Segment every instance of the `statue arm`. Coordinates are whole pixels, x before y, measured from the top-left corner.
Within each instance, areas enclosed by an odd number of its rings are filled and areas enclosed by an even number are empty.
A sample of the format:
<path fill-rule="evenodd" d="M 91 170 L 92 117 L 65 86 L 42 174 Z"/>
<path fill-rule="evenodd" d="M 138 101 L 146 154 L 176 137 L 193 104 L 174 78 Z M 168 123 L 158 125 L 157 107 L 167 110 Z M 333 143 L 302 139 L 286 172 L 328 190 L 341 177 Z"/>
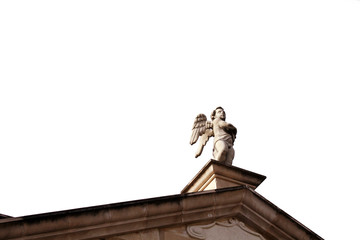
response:
<path fill-rule="evenodd" d="M 218 122 L 220 128 L 224 129 L 226 132 L 232 135 L 236 136 L 237 132 L 236 126 L 235 128 L 233 125 L 222 120 Z"/>
<path fill-rule="evenodd" d="M 235 127 L 233 125 L 222 120 L 221 120 L 219 122 L 218 120 L 218 125 L 220 128 L 227 129 L 225 128 L 230 129 L 234 129 Z"/>

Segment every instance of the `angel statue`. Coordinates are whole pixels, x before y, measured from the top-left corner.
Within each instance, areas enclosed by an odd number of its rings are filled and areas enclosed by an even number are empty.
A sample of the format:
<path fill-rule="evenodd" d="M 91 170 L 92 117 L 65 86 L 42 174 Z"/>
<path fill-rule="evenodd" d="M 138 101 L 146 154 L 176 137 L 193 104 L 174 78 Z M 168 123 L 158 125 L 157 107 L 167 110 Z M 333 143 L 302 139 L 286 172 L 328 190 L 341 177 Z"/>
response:
<path fill-rule="evenodd" d="M 232 165 L 233 158 L 235 153 L 233 147 L 237 132 L 237 130 L 232 124 L 225 122 L 226 116 L 224 109 L 221 107 L 217 107 L 211 114 L 211 121 L 207 121 L 206 115 L 202 114 L 197 115 L 194 122 L 190 143 L 192 145 L 197 142 L 197 141 L 200 136 L 200 143 L 195 156 L 196 157 L 200 156 L 202 152 L 204 147 L 208 141 L 210 137 L 214 137 L 213 155 L 214 159 L 227 165 Z"/>

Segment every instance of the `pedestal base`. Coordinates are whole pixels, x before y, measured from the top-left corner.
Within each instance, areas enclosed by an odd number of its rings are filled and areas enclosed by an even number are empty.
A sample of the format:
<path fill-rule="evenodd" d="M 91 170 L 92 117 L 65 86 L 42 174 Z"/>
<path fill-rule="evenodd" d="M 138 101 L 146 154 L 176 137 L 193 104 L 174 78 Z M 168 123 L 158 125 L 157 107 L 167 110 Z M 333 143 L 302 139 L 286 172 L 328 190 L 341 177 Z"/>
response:
<path fill-rule="evenodd" d="M 225 165 L 215 160 L 210 160 L 200 171 L 192 180 L 181 192 L 182 193 L 198 192 L 203 191 L 224 188 L 245 185 L 255 190 L 266 178 L 265 176 L 249 171 L 237 167 Z"/>

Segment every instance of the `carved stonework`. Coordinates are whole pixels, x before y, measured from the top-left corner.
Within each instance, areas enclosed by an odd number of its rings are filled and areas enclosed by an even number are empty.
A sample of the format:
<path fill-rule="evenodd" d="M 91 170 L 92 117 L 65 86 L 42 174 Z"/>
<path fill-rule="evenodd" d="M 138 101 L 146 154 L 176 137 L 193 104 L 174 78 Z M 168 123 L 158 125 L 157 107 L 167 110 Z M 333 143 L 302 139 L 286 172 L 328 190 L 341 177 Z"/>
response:
<path fill-rule="evenodd" d="M 188 226 L 187 231 L 190 236 L 198 239 L 213 240 L 266 240 L 262 235 L 251 230 L 247 228 L 243 222 L 241 222 L 234 218 L 232 218 L 225 221 L 217 221 L 213 223 L 205 225 Z"/>
<path fill-rule="evenodd" d="M 227 165 L 231 165 L 234 158 L 235 153 L 233 147 L 237 132 L 237 130 L 232 124 L 225 122 L 226 116 L 224 109 L 221 107 L 217 107 L 211 114 L 211 121 L 207 121 L 206 115 L 202 114 L 197 115 L 194 122 L 190 142 L 192 146 L 201 137 L 198 149 L 194 157 L 200 156 L 202 152 L 204 147 L 208 141 L 210 137 L 214 137 L 213 154 L 214 159 Z"/>

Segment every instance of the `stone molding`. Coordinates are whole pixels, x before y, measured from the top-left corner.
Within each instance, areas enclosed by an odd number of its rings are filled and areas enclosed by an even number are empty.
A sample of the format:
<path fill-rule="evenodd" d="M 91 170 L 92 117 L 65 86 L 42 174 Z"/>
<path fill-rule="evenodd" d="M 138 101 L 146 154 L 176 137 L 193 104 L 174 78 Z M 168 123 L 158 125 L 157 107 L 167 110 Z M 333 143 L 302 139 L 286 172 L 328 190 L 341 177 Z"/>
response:
<path fill-rule="evenodd" d="M 245 239 L 252 240 L 250 239 L 257 240 L 266 240 L 262 235 L 247 228 L 243 222 L 239 221 L 235 218 L 231 218 L 226 221 L 216 221 L 210 224 L 202 225 L 188 226 L 187 229 L 188 234 L 192 237 L 200 239 L 215 239 L 219 240 L 224 239 L 228 240 L 235 239 L 239 239 L 239 235 L 245 236 L 248 235 Z M 218 235 L 212 234 L 208 237 L 208 230 L 217 227 L 215 226 L 219 226 L 225 228 L 232 228 L 237 227 L 235 232 L 233 231 L 231 232 L 231 236 L 220 228 L 215 229 Z"/>
<path fill-rule="evenodd" d="M 201 222 L 211 222 L 221 219 L 235 217 L 255 229 L 267 239 L 293 240 L 298 239 L 322 239 L 257 193 L 250 188 L 245 186 L 236 187 L 186 194 L 134 201 L 65 211 L 0 220 L 0 239 L 25 240 L 70 240 L 103 239 L 124 234 L 146 230 L 182 225 L 190 225 Z"/>

